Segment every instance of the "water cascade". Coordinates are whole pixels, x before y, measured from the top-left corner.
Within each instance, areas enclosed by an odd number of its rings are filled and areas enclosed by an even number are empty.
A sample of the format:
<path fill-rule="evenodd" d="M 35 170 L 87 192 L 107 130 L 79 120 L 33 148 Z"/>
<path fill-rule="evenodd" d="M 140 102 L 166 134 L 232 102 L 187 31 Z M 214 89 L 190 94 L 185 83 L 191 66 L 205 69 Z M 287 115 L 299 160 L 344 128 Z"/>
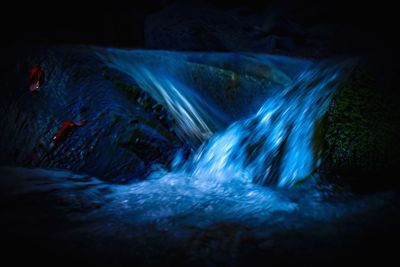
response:
<path fill-rule="evenodd" d="M 165 70 L 140 57 L 131 52 L 109 51 L 109 66 L 129 75 L 141 89 L 151 94 L 153 98 L 164 104 L 174 117 L 181 130 L 181 138 L 188 142 L 195 140 L 201 146 L 187 159 L 177 157 L 173 168 L 175 173 L 180 173 L 190 177 L 196 177 L 207 182 L 211 181 L 220 182 L 239 180 L 245 182 L 282 187 L 289 187 L 309 177 L 320 164 L 320 159 L 313 146 L 313 141 L 316 124 L 327 111 L 331 98 L 339 83 L 344 70 L 343 64 L 333 64 L 329 66 L 305 60 L 296 61 L 283 57 L 262 57 L 246 58 L 250 66 L 259 65 L 267 70 L 260 79 L 268 80 L 268 93 L 259 97 L 265 97 L 264 102 L 256 113 L 231 123 L 224 129 L 220 126 L 226 117 L 216 104 L 201 96 L 198 91 L 207 91 L 207 88 L 191 88 L 178 79 L 182 76 L 184 67 L 176 67 L 188 58 L 179 58 L 183 55 L 169 55 L 169 58 L 175 58 L 173 64 L 166 63 Z M 241 90 L 254 90 L 256 95 L 258 89 L 245 87 Z M 242 67 L 242 72 L 250 69 Z M 284 72 L 291 75 L 285 76 Z"/>
<path fill-rule="evenodd" d="M 320 162 L 313 150 L 313 139 L 316 123 L 326 112 L 338 81 L 338 71 L 334 69 L 313 68 L 302 72 L 297 79 L 283 90 L 268 98 L 256 114 L 247 119 L 233 123 L 226 131 L 217 134 L 199 149 L 190 160 L 184 164 L 184 170 L 191 175 L 199 177 L 207 177 L 223 181 L 235 179 L 252 182 L 263 185 L 290 186 L 310 175 Z"/>

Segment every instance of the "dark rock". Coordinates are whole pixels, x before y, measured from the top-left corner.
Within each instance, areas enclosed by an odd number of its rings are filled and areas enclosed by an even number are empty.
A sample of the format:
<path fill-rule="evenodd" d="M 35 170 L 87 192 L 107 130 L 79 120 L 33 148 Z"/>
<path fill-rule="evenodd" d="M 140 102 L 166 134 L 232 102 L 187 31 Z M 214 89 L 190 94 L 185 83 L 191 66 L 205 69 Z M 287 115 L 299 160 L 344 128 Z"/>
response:
<path fill-rule="evenodd" d="M 357 190 L 377 190 L 399 184 L 396 177 L 397 167 L 400 161 L 400 147 L 397 140 L 400 127 L 400 113 L 396 103 L 396 98 L 391 97 L 383 87 L 376 79 L 376 74 L 366 71 L 364 67 L 358 67 L 338 92 L 334 99 L 328 114 L 325 131 L 326 151 L 325 171 L 331 176 L 334 182 L 339 183 L 349 184 Z"/>
<path fill-rule="evenodd" d="M 2 87 L 6 92 L 1 99 L 1 105 L 4 109 L 0 121 L 1 128 L 0 137 L 0 164 L 36 167 L 66 168 L 77 172 L 90 174 L 106 179 L 117 177 L 129 179 L 143 176 L 148 160 L 159 160 L 159 158 L 144 158 L 142 153 L 146 153 L 146 148 L 167 150 L 157 155 L 167 155 L 174 152 L 174 148 L 178 142 L 177 137 L 169 132 L 168 128 L 163 131 L 157 129 L 166 127 L 160 125 L 157 114 L 152 114 L 151 107 L 156 104 L 147 96 L 142 94 L 143 103 L 137 108 L 133 101 L 141 93 L 140 89 L 129 88 L 122 81 L 112 80 L 113 73 L 105 74 L 109 79 L 105 79 L 103 64 L 91 49 L 78 49 L 63 47 L 61 48 L 20 50 L 15 63 L 19 63 L 20 68 L 11 67 L 7 79 L 1 79 Z M 29 94 L 29 89 L 26 84 L 27 69 L 34 63 L 46 68 L 47 78 L 37 94 Z M 89 120 L 86 125 L 75 129 L 61 141 L 52 142 L 53 137 L 63 122 L 70 120 L 76 121 Z M 136 139 L 137 127 L 141 128 L 140 134 L 148 136 L 150 144 L 141 150 L 141 154 L 120 145 L 121 140 Z M 125 93 L 130 90 L 133 99 L 129 99 Z M 133 118 L 143 118 L 135 123 L 131 123 Z"/>
<path fill-rule="evenodd" d="M 255 12 L 255 10 L 247 8 L 219 9 L 214 6 L 200 2 L 193 4 L 181 2 L 169 6 L 162 10 L 147 17 L 145 24 L 145 47 L 151 49 L 221 51 L 246 51 L 266 53 L 287 53 L 309 57 L 323 57 L 363 50 L 361 43 L 368 40 L 357 29 L 348 25 L 332 24 L 324 23 L 304 26 L 272 9 Z"/>
<path fill-rule="evenodd" d="M 260 49 L 264 49 L 273 51 L 274 50 L 293 51 L 296 49 L 296 45 L 294 41 L 294 40 L 289 37 L 281 37 L 273 35 L 268 35 L 260 44 Z"/>
<path fill-rule="evenodd" d="M 264 52 L 279 49 L 287 51 L 292 51 L 297 47 L 293 38 L 297 38 L 305 35 L 305 31 L 301 26 L 287 20 L 277 19 L 272 15 L 265 17 L 249 12 L 243 12 L 241 8 L 225 11 L 219 10 L 210 5 L 199 3 L 195 5 L 184 4 L 180 3 L 171 6 L 159 12 L 147 17 L 145 25 L 145 35 L 146 47 L 152 49 L 195 50 L 232 51 L 241 51 Z M 265 23 L 265 21 L 271 21 L 271 23 Z"/>

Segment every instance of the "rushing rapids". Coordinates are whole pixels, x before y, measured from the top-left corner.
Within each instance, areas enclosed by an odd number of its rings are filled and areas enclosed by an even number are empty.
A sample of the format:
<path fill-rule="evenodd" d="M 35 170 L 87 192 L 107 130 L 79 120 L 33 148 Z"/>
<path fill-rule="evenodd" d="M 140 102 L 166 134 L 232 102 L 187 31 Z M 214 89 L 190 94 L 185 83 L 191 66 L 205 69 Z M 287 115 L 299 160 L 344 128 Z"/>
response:
<path fill-rule="evenodd" d="M 332 96 L 340 82 L 342 68 L 337 65 L 329 66 L 304 61 L 299 64 L 297 72 L 286 78 L 272 62 L 275 57 L 258 58 L 258 64 L 264 60 L 273 71 L 272 78 L 285 81 L 273 86 L 261 107 L 255 114 L 234 122 L 225 130 L 221 130 L 212 136 L 215 130 L 222 129 L 217 127 L 220 118 L 227 117 L 223 112 L 212 107 L 206 100 L 199 97 L 198 91 L 207 91 L 199 87 L 196 91 L 176 81 L 180 74 L 175 70 L 163 70 L 148 63 L 138 62 L 136 52 L 130 53 L 111 50 L 111 66 L 129 75 L 137 82 L 140 87 L 149 92 L 159 101 L 165 104 L 178 122 L 186 140 L 193 138 L 204 143 L 186 162 L 177 156 L 174 163 L 174 172 L 197 177 L 209 182 L 216 181 L 239 180 L 247 182 L 252 182 L 262 185 L 272 185 L 280 187 L 287 187 L 305 179 L 314 173 L 320 162 L 319 155 L 313 146 L 313 141 L 316 123 L 326 112 Z M 281 64 L 290 59 L 277 57 Z M 222 114 L 219 118 L 216 114 Z"/>
<path fill-rule="evenodd" d="M 190 174 L 202 177 L 212 177 L 216 179 L 239 179 L 265 185 L 290 186 L 310 175 L 320 161 L 313 152 L 313 137 L 315 124 L 326 111 L 333 93 L 337 85 L 337 71 L 333 69 L 315 69 L 303 71 L 294 83 L 272 97 L 268 98 L 257 114 L 247 119 L 233 124 L 225 131 L 215 136 L 195 154 L 187 168 Z"/>

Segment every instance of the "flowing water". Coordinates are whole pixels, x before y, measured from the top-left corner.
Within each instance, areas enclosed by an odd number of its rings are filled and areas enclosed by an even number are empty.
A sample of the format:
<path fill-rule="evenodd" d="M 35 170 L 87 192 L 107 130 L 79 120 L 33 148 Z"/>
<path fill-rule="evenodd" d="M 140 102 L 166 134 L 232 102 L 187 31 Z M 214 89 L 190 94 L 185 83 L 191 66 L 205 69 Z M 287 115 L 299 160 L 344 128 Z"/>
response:
<path fill-rule="evenodd" d="M 138 62 L 129 63 L 129 56 L 112 51 L 109 55 L 109 65 L 133 78 L 141 88 L 151 93 L 154 97 L 168 106 L 183 129 L 185 136 L 194 136 L 203 142 L 188 158 L 178 152 L 172 165 L 172 170 L 168 171 L 161 168 L 150 175 L 147 180 L 131 185 L 120 192 L 118 198 L 133 213 L 132 218 L 137 221 L 157 221 L 160 225 L 181 224 L 207 225 L 220 221 L 242 221 L 254 220 L 266 222 L 275 211 L 292 212 L 298 210 L 298 202 L 292 200 L 293 195 L 305 194 L 307 205 L 313 205 L 324 193 L 311 189 L 317 176 L 314 171 L 320 164 L 319 154 L 315 150 L 313 140 L 317 123 L 326 112 L 344 73 L 343 64 L 330 66 L 308 62 L 300 64 L 301 68 L 285 79 L 281 78 L 285 82 L 276 83 L 265 98 L 264 102 L 255 113 L 233 122 L 224 129 L 216 127 L 220 117 L 224 117 L 223 111 L 215 109 L 194 90 L 177 81 L 179 73 L 160 72 L 158 67 Z M 307 190 L 301 189 L 286 190 L 303 181 L 308 179 Z M 326 210 L 323 216 L 333 211 Z M 318 209 L 327 208 L 321 205 Z M 213 117 L 212 114 L 223 115 Z M 283 188 L 284 192 L 277 189 Z"/>
<path fill-rule="evenodd" d="M 256 113 L 233 123 L 225 130 L 221 130 L 213 135 L 215 130 L 222 129 L 217 127 L 220 117 L 224 117 L 223 113 L 210 105 L 208 99 L 201 98 L 197 92 L 177 81 L 179 73 L 167 74 L 156 69 L 148 64 L 134 62 L 130 64 L 120 58 L 114 56 L 109 65 L 131 76 L 141 88 L 148 92 L 160 102 L 165 104 L 177 121 L 186 142 L 193 138 L 203 143 L 186 163 L 177 154 L 172 171 L 199 178 L 208 183 L 238 180 L 245 182 L 251 182 L 262 185 L 271 185 L 281 187 L 289 187 L 310 176 L 320 163 L 320 159 L 313 143 L 317 123 L 326 112 L 332 97 L 341 79 L 341 69 L 337 65 L 329 66 L 314 64 L 303 64 L 294 76 L 282 86 L 275 88 Z"/>
<path fill-rule="evenodd" d="M 216 135 L 205 145 L 199 149 L 189 163 L 185 166 L 191 175 L 212 180 L 230 180 L 237 179 L 264 185 L 290 186 L 310 175 L 318 165 L 319 161 L 313 150 L 313 140 L 316 123 L 327 110 L 332 95 L 335 91 L 338 80 L 337 70 L 316 68 L 316 69 L 307 70 L 300 74 L 295 81 L 282 91 L 267 99 L 259 111 L 248 119 L 234 123 L 225 131 Z"/>

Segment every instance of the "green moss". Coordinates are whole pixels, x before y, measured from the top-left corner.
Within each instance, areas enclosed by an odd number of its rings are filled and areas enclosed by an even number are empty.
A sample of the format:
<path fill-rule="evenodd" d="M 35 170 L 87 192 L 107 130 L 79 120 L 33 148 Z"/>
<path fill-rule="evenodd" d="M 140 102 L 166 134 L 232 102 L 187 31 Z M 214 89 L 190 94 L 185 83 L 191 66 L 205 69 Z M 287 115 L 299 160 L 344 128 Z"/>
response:
<path fill-rule="evenodd" d="M 327 124 L 324 136 L 326 143 L 327 162 L 330 167 L 338 170 L 355 172 L 360 171 L 366 172 L 371 171 L 377 171 L 385 169 L 397 159 L 400 151 L 396 135 L 399 123 L 397 114 L 391 100 L 385 95 L 384 91 L 373 77 L 364 71 L 356 70 L 350 78 L 338 92 L 334 98 L 327 120 Z"/>
<path fill-rule="evenodd" d="M 312 179 L 317 172 L 318 170 L 317 166 L 310 174 L 302 178 L 295 182 L 294 186 L 297 187 L 301 186 L 302 185 Z"/>

